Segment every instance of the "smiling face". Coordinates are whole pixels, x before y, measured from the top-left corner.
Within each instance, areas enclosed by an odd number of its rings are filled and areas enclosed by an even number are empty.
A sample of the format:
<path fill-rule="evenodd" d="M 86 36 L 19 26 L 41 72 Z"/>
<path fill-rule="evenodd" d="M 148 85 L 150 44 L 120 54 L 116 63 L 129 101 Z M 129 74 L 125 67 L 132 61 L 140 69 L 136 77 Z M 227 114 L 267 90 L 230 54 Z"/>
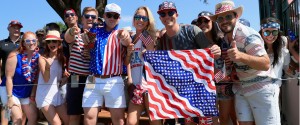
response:
<path fill-rule="evenodd" d="M 105 21 L 106 26 L 110 29 L 114 28 L 119 22 L 120 20 L 120 14 L 113 12 L 106 12 L 106 14 L 105 12 L 103 16 Z"/>
<path fill-rule="evenodd" d="M 227 33 L 228 33 L 232 32 L 235 26 L 237 19 L 236 13 L 235 15 L 233 12 L 226 12 L 224 13 L 223 13 L 219 15 L 218 16 L 216 20 L 216 22 L 217 22 L 219 26 L 222 31 L 222 32 Z"/>
<path fill-rule="evenodd" d="M 213 25 L 211 20 L 209 20 L 204 17 L 200 17 L 197 21 L 197 24 L 200 29 L 204 32 L 206 32 L 204 33 L 208 32 L 212 30 L 212 25 Z"/>
<path fill-rule="evenodd" d="M 171 27 L 177 24 L 177 20 L 178 16 L 177 12 L 174 10 L 165 10 L 160 12 L 159 13 L 160 17 L 159 17 L 161 21 L 165 26 L 166 27 Z"/>
<path fill-rule="evenodd" d="M 96 23 L 98 18 L 97 13 L 94 11 L 87 11 L 82 17 L 82 21 L 83 27 L 84 29 L 88 29 L 92 28 L 94 22 L 95 23 Z"/>
<path fill-rule="evenodd" d="M 22 45 L 25 47 L 25 50 L 32 51 L 33 51 L 37 48 L 38 42 L 38 40 L 35 34 L 30 32 L 29 33 L 25 33 L 23 37 Z"/>
<path fill-rule="evenodd" d="M 74 13 L 68 13 L 64 15 L 64 20 L 67 24 L 69 27 L 76 25 L 76 24 L 78 20 L 78 18 L 76 14 Z"/>
<path fill-rule="evenodd" d="M 278 36 L 279 31 L 278 30 L 277 28 L 263 28 L 261 33 L 262 33 L 261 35 L 263 39 L 266 44 L 273 44 L 276 40 Z"/>
<path fill-rule="evenodd" d="M 144 9 L 139 9 L 134 16 L 133 23 L 133 24 L 136 29 L 136 31 L 141 31 L 145 29 L 146 29 L 149 24 L 149 17 L 147 13 Z"/>

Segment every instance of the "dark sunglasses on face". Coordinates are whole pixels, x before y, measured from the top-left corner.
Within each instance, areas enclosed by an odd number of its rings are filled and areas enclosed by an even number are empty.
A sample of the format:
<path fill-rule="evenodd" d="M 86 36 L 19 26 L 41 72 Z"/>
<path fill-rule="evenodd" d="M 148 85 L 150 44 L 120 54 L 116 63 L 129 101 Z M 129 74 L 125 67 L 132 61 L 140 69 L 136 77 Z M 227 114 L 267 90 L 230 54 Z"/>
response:
<path fill-rule="evenodd" d="M 229 15 L 224 16 L 226 17 L 217 17 L 216 22 L 221 23 L 225 20 L 223 19 L 225 18 L 226 21 L 230 21 L 235 17 L 231 14 L 227 14 Z"/>
<path fill-rule="evenodd" d="M 37 39 L 33 39 L 29 40 L 31 39 L 26 39 L 24 40 L 26 44 L 30 44 L 31 42 L 31 40 L 34 45 L 37 41 Z"/>
<path fill-rule="evenodd" d="M 47 45 L 48 44 L 53 43 L 55 44 L 59 42 L 56 40 L 46 40 Z"/>
<path fill-rule="evenodd" d="M 263 33 L 264 36 L 269 36 L 271 33 L 273 36 L 277 36 L 279 32 L 278 30 L 265 30 Z"/>
<path fill-rule="evenodd" d="M 203 23 L 207 24 L 211 21 L 210 20 L 204 19 L 200 19 L 197 21 L 198 25 L 201 25 Z"/>
<path fill-rule="evenodd" d="M 84 14 L 85 19 L 90 19 L 88 18 L 96 19 L 96 15 L 94 15 Z"/>
<path fill-rule="evenodd" d="M 166 15 L 166 12 L 161 12 L 158 14 L 162 17 L 165 17 L 168 13 L 168 17 L 169 15 L 170 17 L 174 15 L 176 12 L 177 11 L 168 11 Z"/>
<path fill-rule="evenodd" d="M 67 18 L 71 16 L 72 17 L 76 15 L 73 13 L 68 13 L 70 14 L 65 14 L 65 18 Z"/>
<path fill-rule="evenodd" d="M 145 16 L 137 15 L 135 15 L 134 18 L 136 20 L 140 20 L 141 19 L 146 22 L 149 21 L 149 18 Z"/>
<path fill-rule="evenodd" d="M 114 19 L 118 19 L 120 15 L 118 14 L 106 13 L 106 17 L 108 18 L 112 18 L 113 16 Z"/>

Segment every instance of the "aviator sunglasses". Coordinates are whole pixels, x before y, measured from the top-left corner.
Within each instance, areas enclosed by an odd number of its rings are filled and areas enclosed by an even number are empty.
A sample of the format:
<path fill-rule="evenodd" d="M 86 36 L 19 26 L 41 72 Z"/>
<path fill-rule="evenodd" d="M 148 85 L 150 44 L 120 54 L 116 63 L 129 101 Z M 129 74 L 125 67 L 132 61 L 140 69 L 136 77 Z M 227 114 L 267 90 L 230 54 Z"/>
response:
<path fill-rule="evenodd" d="M 149 21 L 149 18 L 145 16 L 137 15 L 135 15 L 134 18 L 136 20 L 141 20 L 141 19 L 145 22 Z"/>
<path fill-rule="evenodd" d="M 112 18 L 113 16 L 114 19 L 118 19 L 120 15 L 118 14 L 106 13 L 106 17 L 108 18 Z"/>
<path fill-rule="evenodd" d="M 169 15 L 170 17 L 174 15 L 176 12 L 177 11 L 168 11 L 166 15 L 166 12 L 161 12 L 158 14 L 162 17 L 165 17 L 168 13 L 168 17 Z"/>
<path fill-rule="evenodd" d="M 72 17 L 76 15 L 73 13 L 68 13 L 70 14 L 65 14 L 65 18 L 67 18 L 71 16 Z"/>
<path fill-rule="evenodd" d="M 273 36 L 277 36 L 279 32 L 278 30 L 265 30 L 263 33 L 264 36 L 269 36 L 271 33 Z"/>
<path fill-rule="evenodd" d="M 231 14 L 226 15 L 225 17 L 219 16 L 221 17 L 217 17 L 216 22 L 221 23 L 225 20 L 224 19 L 227 21 L 230 21 L 235 17 Z"/>

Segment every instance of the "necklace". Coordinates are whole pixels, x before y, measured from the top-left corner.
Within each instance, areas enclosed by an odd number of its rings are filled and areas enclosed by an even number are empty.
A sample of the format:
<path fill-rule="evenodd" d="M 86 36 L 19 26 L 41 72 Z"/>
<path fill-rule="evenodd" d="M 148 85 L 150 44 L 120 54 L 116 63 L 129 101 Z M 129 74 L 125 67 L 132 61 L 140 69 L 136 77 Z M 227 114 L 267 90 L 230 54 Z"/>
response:
<path fill-rule="evenodd" d="M 21 57 L 22 71 L 24 76 L 28 82 L 35 82 L 37 74 L 38 68 L 38 59 L 39 57 L 38 50 L 35 50 L 31 59 L 31 63 L 29 63 L 28 56 L 28 54 L 24 52 L 22 54 L 21 52 Z"/>

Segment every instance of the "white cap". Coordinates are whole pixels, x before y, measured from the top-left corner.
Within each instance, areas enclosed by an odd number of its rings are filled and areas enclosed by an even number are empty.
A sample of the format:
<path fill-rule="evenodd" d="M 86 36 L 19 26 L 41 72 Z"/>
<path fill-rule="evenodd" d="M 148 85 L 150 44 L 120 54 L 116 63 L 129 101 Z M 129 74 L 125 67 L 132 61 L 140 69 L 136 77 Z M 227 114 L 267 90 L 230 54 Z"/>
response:
<path fill-rule="evenodd" d="M 105 7 L 105 13 L 108 12 L 113 12 L 117 13 L 121 15 L 121 10 L 120 6 L 116 5 L 118 4 L 112 3 L 111 4 L 107 4 Z"/>

